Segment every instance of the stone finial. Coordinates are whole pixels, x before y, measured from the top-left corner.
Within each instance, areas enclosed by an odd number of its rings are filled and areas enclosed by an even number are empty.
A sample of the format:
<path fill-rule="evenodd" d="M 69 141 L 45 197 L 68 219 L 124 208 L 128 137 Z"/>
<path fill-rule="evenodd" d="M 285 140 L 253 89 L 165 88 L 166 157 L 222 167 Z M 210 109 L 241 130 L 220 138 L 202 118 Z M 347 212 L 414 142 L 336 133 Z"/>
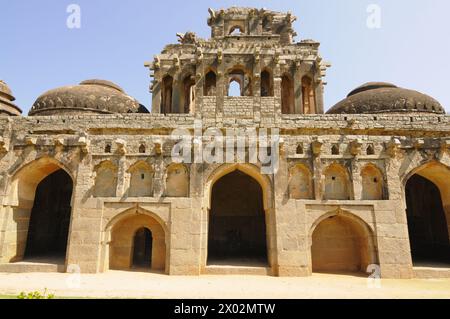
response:
<path fill-rule="evenodd" d="M 125 155 L 126 153 L 126 141 L 122 139 L 116 139 L 115 142 L 117 146 L 117 152 L 120 154 Z"/>
<path fill-rule="evenodd" d="M 157 54 L 155 57 L 154 55 L 154 60 L 152 65 L 151 68 L 152 70 L 156 70 L 160 69 L 161 65 L 160 57 Z"/>
<path fill-rule="evenodd" d="M 360 154 L 362 143 L 359 139 L 355 139 L 357 140 L 353 140 L 349 145 L 349 149 L 350 153 L 352 156 L 356 156 Z"/>
<path fill-rule="evenodd" d="M 208 25 L 210 25 L 214 24 L 217 18 L 217 15 L 214 9 L 210 8 L 208 8 L 208 13 L 209 11 L 210 17 L 208 19 Z"/>
<path fill-rule="evenodd" d="M 178 41 L 182 44 L 196 44 L 197 42 L 197 37 L 195 33 L 190 31 L 189 31 L 185 33 L 177 33 Z"/>
<path fill-rule="evenodd" d="M 318 156 L 320 155 L 323 143 L 321 139 L 315 139 L 311 144 L 311 149 L 314 156 Z"/>

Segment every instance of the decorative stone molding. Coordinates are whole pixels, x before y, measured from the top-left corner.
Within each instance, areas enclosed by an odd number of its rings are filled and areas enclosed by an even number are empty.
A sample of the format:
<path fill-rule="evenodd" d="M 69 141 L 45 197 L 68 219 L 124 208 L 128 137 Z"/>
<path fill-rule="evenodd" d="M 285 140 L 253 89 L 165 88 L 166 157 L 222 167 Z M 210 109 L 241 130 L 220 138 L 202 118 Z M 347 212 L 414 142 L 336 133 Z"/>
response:
<path fill-rule="evenodd" d="M 314 156 L 319 156 L 321 152 L 323 144 L 323 141 L 320 139 L 315 139 L 311 144 L 311 149 Z"/>
<path fill-rule="evenodd" d="M 361 150 L 362 143 L 361 140 L 358 139 L 353 141 L 349 144 L 349 150 L 351 155 L 356 156 L 360 154 Z"/>
<path fill-rule="evenodd" d="M 391 157 L 396 157 L 399 151 L 400 151 L 401 143 L 400 139 L 395 137 L 393 137 L 390 141 L 386 143 L 386 153 Z"/>
<path fill-rule="evenodd" d="M 126 141 L 122 139 L 116 139 L 115 142 L 117 146 L 117 153 L 122 154 L 120 155 L 125 155 L 127 153 L 126 148 Z"/>
<path fill-rule="evenodd" d="M 37 143 L 37 138 L 29 136 L 26 136 L 24 140 L 25 144 L 28 146 L 35 146 Z"/>

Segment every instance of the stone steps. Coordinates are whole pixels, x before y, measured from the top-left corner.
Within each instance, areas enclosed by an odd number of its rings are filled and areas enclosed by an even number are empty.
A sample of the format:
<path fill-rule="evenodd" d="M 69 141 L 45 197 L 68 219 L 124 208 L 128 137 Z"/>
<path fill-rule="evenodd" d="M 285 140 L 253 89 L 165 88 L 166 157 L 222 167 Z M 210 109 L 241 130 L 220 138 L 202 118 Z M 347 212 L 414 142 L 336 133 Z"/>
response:
<path fill-rule="evenodd" d="M 17 263 L 12 263 L 0 264 L 0 273 L 46 273 L 56 272 L 65 273 L 65 265 L 63 264 L 48 263 L 26 262 L 15 262 Z"/>
<path fill-rule="evenodd" d="M 202 273 L 204 275 L 246 275 L 265 276 L 272 275 L 272 271 L 270 267 L 250 266 L 242 266 L 220 265 L 211 265 L 205 267 Z"/>
<path fill-rule="evenodd" d="M 450 268 L 427 267 L 414 267 L 413 269 L 414 277 L 420 279 L 446 279 L 450 278 Z"/>

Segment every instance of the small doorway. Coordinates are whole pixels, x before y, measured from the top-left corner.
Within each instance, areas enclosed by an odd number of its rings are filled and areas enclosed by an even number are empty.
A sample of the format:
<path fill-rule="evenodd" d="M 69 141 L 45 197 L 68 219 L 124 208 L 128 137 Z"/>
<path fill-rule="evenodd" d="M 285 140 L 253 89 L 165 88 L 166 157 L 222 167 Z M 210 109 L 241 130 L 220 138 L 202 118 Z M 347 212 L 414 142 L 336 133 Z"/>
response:
<path fill-rule="evenodd" d="M 133 253 L 132 268 L 142 268 L 151 269 L 152 261 L 152 247 L 153 241 L 152 234 L 150 230 L 146 228 L 142 228 L 135 232 L 133 243 Z"/>

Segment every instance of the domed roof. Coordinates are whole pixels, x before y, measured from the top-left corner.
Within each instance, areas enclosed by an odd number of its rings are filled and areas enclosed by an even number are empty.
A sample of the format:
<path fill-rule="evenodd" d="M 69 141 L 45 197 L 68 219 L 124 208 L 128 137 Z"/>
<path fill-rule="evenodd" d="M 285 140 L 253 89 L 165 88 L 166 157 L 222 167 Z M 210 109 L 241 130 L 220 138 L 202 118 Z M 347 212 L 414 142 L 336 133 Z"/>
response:
<path fill-rule="evenodd" d="M 143 113 L 147 111 L 137 100 L 126 94 L 122 88 L 112 82 L 94 79 L 95 80 L 86 80 L 75 86 L 67 86 L 51 90 L 41 95 L 34 103 L 29 113 L 30 116 L 40 116 L 64 114 L 71 113 L 71 114 L 90 113 L 108 114 L 117 113 Z"/>
<path fill-rule="evenodd" d="M 11 102 L 15 101 L 15 97 L 13 96 L 11 91 L 7 84 L 4 81 L 0 80 L 0 116 L 17 116 L 21 115 L 22 112 L 20 108 L 13 103 Z"/>
<path fill-rule="evenodd" d="M 389 83 L 381 82 L 369 82 L 355 89 L 348 94 L 347 98 L 338 103 L 329 110 L 326 114 L 362 114 L 385 113 L 424 112 L 438 114 L 445 114 L 445 111 L 438 101 L 429 96 L 419 92 L 412 90 L 401 88 Z"/>

